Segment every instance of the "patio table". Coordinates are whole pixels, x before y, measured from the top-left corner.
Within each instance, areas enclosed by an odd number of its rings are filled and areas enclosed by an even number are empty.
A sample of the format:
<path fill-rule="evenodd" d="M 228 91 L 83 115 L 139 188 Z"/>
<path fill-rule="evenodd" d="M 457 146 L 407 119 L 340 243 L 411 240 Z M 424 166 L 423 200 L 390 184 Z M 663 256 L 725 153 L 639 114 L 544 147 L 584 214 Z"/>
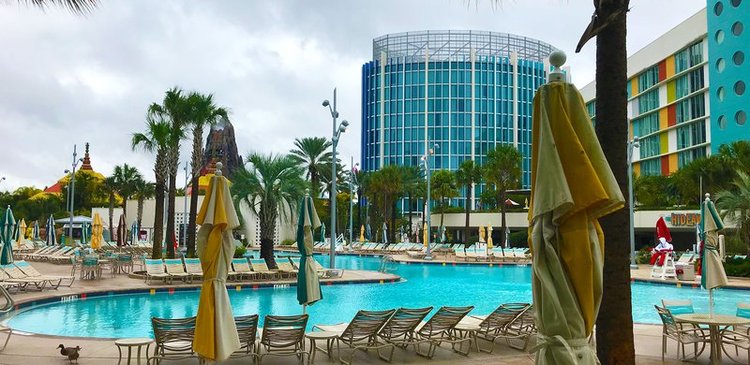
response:
<path fill-rule="evenodd" d="M 721 336 L 719 327 L 724 326 L 733 326 L 750 324 L 750 318 L 746 318 L 729 315 L 714 314 L 712 315 L 705 313 L 693 313 L 689 314 L 683 314 L 673 316 L 679 321 L 699 325 L 704 325 L 709 327 L 711 351 L 710 356 L 711 364 L 721 364 L 722 352 L 722 347 Z"/>

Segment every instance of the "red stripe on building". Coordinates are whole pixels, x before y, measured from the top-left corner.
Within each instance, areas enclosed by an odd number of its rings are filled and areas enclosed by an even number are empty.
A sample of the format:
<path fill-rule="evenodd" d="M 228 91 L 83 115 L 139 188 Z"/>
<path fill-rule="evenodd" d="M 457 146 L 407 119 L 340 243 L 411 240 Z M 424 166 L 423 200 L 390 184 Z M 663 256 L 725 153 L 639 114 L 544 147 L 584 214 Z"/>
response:
<path fill-rule="evenodd" d="M 673 104 L 669 106 L 668 107 L 667 111 L 668 117 L 668 126 L 672 126 L 676 125 L 676 106 L 677 105 Z"/>
<path fill-rule="evenodd" d="M 662 156 L 661 159 L 661 172 L 662 176 L 668 176 L 670 172 L 669 165 L 669 156 Z"/>
<path fill-rule="evenodd" d="M 658 79 L 660 82 L 666 79 L 666 60 L 662 60 L 658 65 Z"/>

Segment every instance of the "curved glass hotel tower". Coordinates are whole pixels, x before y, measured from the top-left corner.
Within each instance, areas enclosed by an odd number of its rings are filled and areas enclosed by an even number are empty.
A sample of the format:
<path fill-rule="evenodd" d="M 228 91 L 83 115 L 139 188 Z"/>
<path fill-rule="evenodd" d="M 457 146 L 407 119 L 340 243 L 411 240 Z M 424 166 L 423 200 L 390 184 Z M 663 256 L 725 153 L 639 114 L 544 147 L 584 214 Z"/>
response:
<path fill-rule="evenodd" d="M 546 59 L 555 48 L 548 44 L 528 37 L 485 31 L 421 31 L 384 35 L 373 40 L 373 60 L 362 66 L 362 166 L 365 171 L 376 170 L 385 165 L 419 165 L 427 147 L 437 143 L 439 147 L 430 163 L 431 170 L 456 170 L 463 160 L 471 159 L 482 165 L 488 150 L 499 144 L 513 144 L 524 155 L 522 185 L 529 188 L 532 102 L 536 89 L 545 82 L 548 66 Z M 477 187 L 473 200 L 481 194 L 481 187 Z"/>

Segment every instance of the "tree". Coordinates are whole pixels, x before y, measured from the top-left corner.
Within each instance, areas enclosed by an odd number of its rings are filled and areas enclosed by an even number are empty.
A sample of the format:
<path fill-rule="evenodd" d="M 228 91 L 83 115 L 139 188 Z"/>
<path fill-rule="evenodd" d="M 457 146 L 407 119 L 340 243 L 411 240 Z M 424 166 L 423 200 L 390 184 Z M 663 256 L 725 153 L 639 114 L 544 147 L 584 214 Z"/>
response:
<path fill-rule="evenodd" d="M 122 215 L 126 217 L 126 224 L 128 223 L 126 214 L 127 208 L 127 200 L 131 198 L 137 187 L 138 182 L 144 178 L 136 168 L 125 163 L 125 164 L 115 166 L 112 176 L 117 192 L 122 200 L 122 207 L 123 211 Z"/>
<path fill-rule="evenodd" d="M 108 213 L 109 235 L 111 241 L 114 237 L 113 224 L 115 203 L 116 205 L 117 184 L 113 176 L 108 176 L 103 182 L 100 188 L 102 193 L 108 197 Z"/>
<path fill-rule="evenodd" d="M 401 166 L 402 176 L 403 191 L 407 198 L 407 206 L 406 210 L 408 215 L 408 220 L 409 224 L 408 231 L 409 236 L 412 237 L 412 213 L 415 209 L 413 198 L 420 196 L 420 192 L 421 184 L 424 184 L 424 178 L 420 169 L 418 166 Z"/>
<path fill-rule="evenodd" d="M 750 171 L 750 143 L 746 140 L 739 140 L 728 144 L 720 145 L 718 152 L 718 157 L 726 164 L 736 171 Z"/>
<path fill-rule="evenodd" d="M 320 177 L 326 173 L 330 174 L 331 169 L 332 153 L 330 149 L 332 145 L 330 141 L 323 137 L 307 137 L 302 139 L 298 138 L 294 140 L 295 149 L 290 150 L 290 157 L 300 166 L 306 170 L 306 177 L 311 185 L 311 195 L 315 198 L 319 197 L 321 181 Z"/>
<path fill-rule="evenodd" d="M 394 237 L 394 224 L 395 206 L 396 200 L 400 197 L 403 192 L 403 183 L 402 181 L 403 175 L 399 166 L 393 165 L 387 165 L 380 169 L 371 173 L 368 179 L 368 183 L 369 191 L 364 191 L 367 198 L 373 202 L 373 209 L 377 219 L 375 227 L 379 228 L 384 221 L 388 226 L 391 237 Z"/>
<path fill-rule="evenodd" d="M 469 244 L 470 226 L 470 214 L 473 207 L 471 205 L 471 201 L 473 197 L 473 192 L 474 184 L 481 183 L 482 173 L 482 168 L 472 160 L 465 160 L 460 165 L 456 173 L 456 179 L 458 186 L 466 188 L 465 205 L 465 216 L 464 239 L 465 244 Z"/>
<path fill-rule="evenodd" d="M 670 176 L 654 175 L 656 176 L 641 176 L 634 179 L 634 196 L 640 205 L 651 208 L 665 208 L 673 206 L 677 203 L 677 195 L 673 180 Z"/>
<path fill-rule="evenodd" d="M 145 200 L 153 197 L 155 192 L 154 184 L 145 180 L 141 178 L 137 182 L 135 186 L 134 192 L 134 196 L 137 200 L 137 224 L 139 228 L 142 227 L 142 221 L 144 205 Z"/>
<path fill-rule="evenodd" d="M 42 9 L 45 9 L 50 6 L 57 6 L 65 8 L 76 14 L 84 14 L 88 13 L 95 8 L 98 4 L 98 0 L 19 0 L 18 3 L 30 3 Z"/>
<path fill-rule="evenodd" d="M 185 129 L 189 122 L 190 108 L 181 89 L 175 87 L 166 92 L 162 104 L 152 103 L 148 109 L 148 117 L 167 122 L 169 127 L 169 131 L 168 144 L 165 153 L 165 159 L 166 169 L 168 173 L 167 202 L 167 224 L 166 228 L 167 254 L 167 258 L 175 258 L 175 252 L 174 241 L 175 237 L 175 212 L 176 178 L 179 165 L 179 158 L 180 142 L 185 136 Z"/>
<path fill-rule="evenodd" d="M 737 234 L 740 240 L 746 244 L 748 254 L 750 254 L 750 177 L 746 171 L 738 171 L 738 177 L 732 183 L 732 189 L 719 192 L 716 196 L 716 205 L 720 212 L 722 219 L 728 219 L 735 222 Z"/>
<path fill-rule="evenodd" d="M 694 206 L 702 201 L 702 191 L 717 191 L 726 190 L 731 187 L 731 182 L 736 175 L 732 168 L 734 161 L 729 161 L 727 156 L 711 156 L 695 159 L 678 170 L 671 176 L 676 190 L 679 194 L 679 203 Z"/>
<path fill-rule="evenodd" d="M 157 259 L 162 257 L 164 205 L 167 178 L 169 174 L 167 163 L 167 154 L 171 144 L 170 138 L 178 138 L 173 135 L 171 126 L 169 122 L 158 118 L 147 116 L 146 130 L 141 133 L 134 133 L 132 137 L 132 149 L 135 150 L 139 148 L 155 154 L 154 172 L 155 178 L 154 194 L 155 198 L 155 211 L 153 227 L 153 235 L 152 258 Z M 110 213 L 110 231 L 112 222 Z"/>
<path fill-rule="evenodd" d="M 251 153 L 247 158 L 248 165 L 239 170 L 235 173 L 231 191 L 233 200 L 239 213 L 241 203 L 247 204 L 257 216 L 259 220 L 261 241 L 261 257 L 264 258 L 269 268 L 277 268 L 274 258 L 274 236 L 277 218 L 287 221 L 296 210 L 297 205 L 304 195 L 306 184 L 302 176 L 303 171 L 291 157 L 282 155 Z"/>
<path fill-rule="evenodd" d="M 196 220 L 198 205 L 198 194 L 199 178 L 201 167 L 201 160 L 203 156 L 203 131 L 205 126 L 211 126 L 221 119 L 228 119 L 228 115 L 227 110 L 214 104 L 212 94 L 206 95 L 195 92 L 191 92 L 185 101 L 189 110 L 187 119 L 192 127 L 193 137 L 191 186 L 192 186 L 190 201 L 189 221 L 187 227 L 186 247 L 188 257 L 195 257 Z"/>
<path fill-rule="evenodd" d="M 441 218 L 440 227 L 444 227 L 444 213 L 450 199 L 458 195 L 458 192 L 454 175 L 451 171 L 445 170 L 438 170 L 431 175 L 431 198 L 440 202 L 440 208 Z"/>
<path fill-rule="evenodd" d="M 485 163 L 483 167 L 483 177 L 486 184 L 497 193 L 497 204 L 500 208 L 501 212 L 501 232 L 505 232 L 507 228 L 506 219 L 506 207 L 507 191 L 513 189 L 520 187 L 522 154 L 516 148 L 510 145 L 497 145 L 495 148 L 488 151 Z M 500 246 L 504 248 L 506 239 L 505 234 L 501 235 Z"/>

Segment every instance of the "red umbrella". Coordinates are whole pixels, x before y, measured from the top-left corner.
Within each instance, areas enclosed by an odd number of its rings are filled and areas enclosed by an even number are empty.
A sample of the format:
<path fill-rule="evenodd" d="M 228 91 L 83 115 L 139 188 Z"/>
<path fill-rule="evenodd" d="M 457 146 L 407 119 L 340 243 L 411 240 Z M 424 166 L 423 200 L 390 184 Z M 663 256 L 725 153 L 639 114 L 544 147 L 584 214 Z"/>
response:
<path fill-rule="evenodd" d="M 667 242 L 671 242 L 672 240 L 671 234 L 669 230 L 663 217 L 661 217 L 657 220 L 656 225 L 656 234 L 657 240 L 661 237 L 665 238 Z"/>

